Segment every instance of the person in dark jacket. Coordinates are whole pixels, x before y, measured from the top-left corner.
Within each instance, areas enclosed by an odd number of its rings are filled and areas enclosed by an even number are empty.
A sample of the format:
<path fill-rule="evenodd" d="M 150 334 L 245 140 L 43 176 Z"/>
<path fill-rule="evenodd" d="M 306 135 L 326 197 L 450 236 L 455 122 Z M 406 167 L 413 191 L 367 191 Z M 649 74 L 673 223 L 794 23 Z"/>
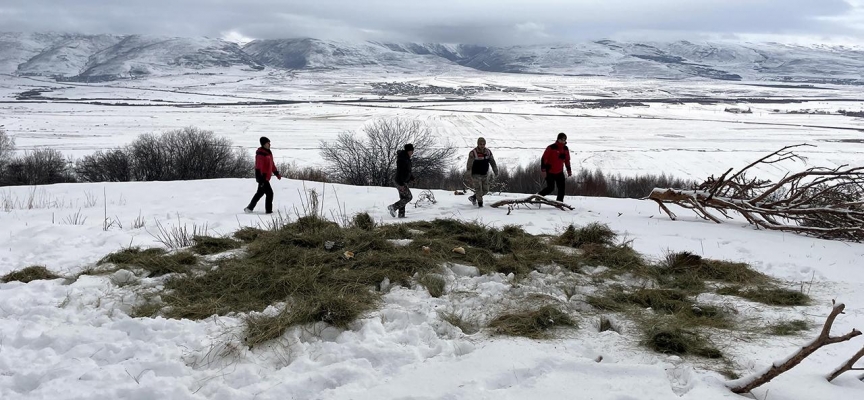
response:
<path fill-rule="evenodd" d="M 272 154 L 270 140 L 264 136 L 259 139 L 261 147 L 257 149 L 255 160 L 255 178 L 258 185 L 257 191 L 244 211 L 247 213 L 251 213 L 262 196 L 266 195 L 265 204 L 265 212 L 270 215 L 273 211 L 273 200 L 274 194 L 271 186 L 269 182 L 272 176 L 274 175 L 281 180 L 281 175 L 277 169 Z"/>
<path fill-rule="evenodd" d="M 496 162 L 491 151 L 486 146 L 486 142 L 485 138 L 481 137 L 477 139 L 477 147 L 469 152 L 467 167 L 467 171 L 471 174 L 472 182 L 476 193 L 469 197 L 469 202 L 483 208 L 483 196 L 489 192 L 489 179 L 488 174 L 490 166 L 495 175 L 498 175 L 498 170 Z"/>
<path fill-rule="evenodd" d="M 548 195 L 554 190 L 556 185 L 558 190 L 557 195 L 557 201 L 564 201 L 566 176 L 563 174 L 566 166 L 566 172 L 568 177 L 572 175 L 569 149 L 566 145 L 567 141 L 567 135 L 559 132 L 556 142 L 547 147 L 541 159 L 541 172 L 545 175 L 546 187 L 537 194 L 544 196 Z"/>
<path fill-rule="evenodd" d="M 411 158 L 414 152 L 413 144 L 405 144 L 404 149 L 397 152 L 396 173 L 394 180 L 399 193 L 399 200 L 388 206 L 388 210 L 392 217 L 396 217 L 398 211 L 398 218 L 405 218 L 405 206 L 411 201 L 413 197 L 407 185 L 415 179 L 411 171 L 412 165 Z"/>

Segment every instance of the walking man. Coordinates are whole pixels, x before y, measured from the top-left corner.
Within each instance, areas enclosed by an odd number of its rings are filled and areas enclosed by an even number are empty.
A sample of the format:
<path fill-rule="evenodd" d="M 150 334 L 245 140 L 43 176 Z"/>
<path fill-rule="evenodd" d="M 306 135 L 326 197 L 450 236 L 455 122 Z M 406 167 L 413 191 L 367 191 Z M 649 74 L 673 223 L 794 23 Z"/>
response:
<path fill-rule="evenodd" d="M 470 196 L 469 200 L 473 204 L 483 208 L 483 196 L 489 192 L 489 178 L 488 174 L 490 166 L 495 175 L 498 175 L 498 168 L 491 151 L 486 146 L 486 140 L 481 136 L 477 141 L 477 147 L 470 151 L 467 164 L 467 170 L 471 175 L 472 181 L 475 191 L 474 195 Z"/>
<path fill-rule="evenodd" d="M 257 149 L 255 160 L 255 178 L 258 185 L 257 191 L 244 211 L 247 213 L 251 213 L 262 196 L 266 195 L 265 204 L 265 212 L 270 215 L 273 211 L 273 200 L 274 194 L 271 186 L 269 182 L 272 176 L 274 175 L 281 180 L 281 175 L 277 169 L 270 149 L 271 145 L 269 139 L 262 136 L 259 140 L 261 147 Z"/>
<path fill-rule="evenodd" d="M 567 177 L 572 176 L 569 148 L 566 146 L 567 140 L 567 135 L 559 132 L 556 142 L 547 147 L 541 159 L 541 172 L 545 175 L 546 187 L 537 194 L 545 196 L 551 193 L 557 184 L 557 201 L 563 202 L 565 194 L 565 184 L 566 180 L 564 172 L 566 166 Z"/>
<path fill-rule="evenodd" d="M 415 179 L 412 173 L 412 163 L 411 158 L 414 152 L 413 144 L 404 144 L 404 149 L 397 152 L 396 173 L 394 180 L 399 193 L 399 200 L 391 205 L 388 206 L 388 210 L 392 217 L 396 217 L 398 212 L 398 218 L 405 218 L 405 206 L 411 201 L 413 197 L 407 185 Z"/>

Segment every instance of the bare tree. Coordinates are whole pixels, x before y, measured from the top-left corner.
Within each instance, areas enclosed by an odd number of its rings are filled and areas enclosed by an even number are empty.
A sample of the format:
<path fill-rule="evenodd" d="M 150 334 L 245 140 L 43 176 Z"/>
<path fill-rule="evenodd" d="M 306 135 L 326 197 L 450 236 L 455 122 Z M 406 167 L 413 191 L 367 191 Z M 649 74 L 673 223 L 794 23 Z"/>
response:
<path fill-rule="evenodd" d="M 3 128 L 0 128 L 0 176 L 4 168 L 13 157 L 15 149 L 15 143 L 13 138 L 9 136 Z"/>
<path fill-rule="evenodd" d="M 349 133 L 341 133 L 334 142 L 321 141 L 320 148 L 322 158 L 331 164 L 332 171 L 329 171 L 335 180 L 348 184 L 363 186 L 391 186 L 394 175 L 397 153 L 407 143 L 413 143 L 415 150 L 413 161 L 413 173 L 419 182 L 443 179 L 456 149 L 449 143 L 441 140 L 426 126 L 417 120 L 397 119 L 378 119 L 364 127 L 362 131 L 365 137 Z"/>
<path fill-rule="evenodd" d="M 704 219 L 721 224 L 721 219 L 711 212 L 716 211 L 728 219 L 730 210 L 737 212 L 752 224 L 760 228 L 801 233 L 821 238 L 860 241 L 864 240 L 864 167 L 809 168 L 801 172 L 787 175 L 777 182 L 750 177 L 746 174 L 754 167 L 789 160 L 803 160 L 803 158 L 789 149 L 809 145 L 794 145 L 785 147 L 757 160 L 730 176 L 731 168 L 718 178 L 712 176 L 692 189 L 655 188 L 646 199 L 654 200 L 674 221 L 677 217 L 665 204 L 674 204 L 693 211 Z"/>

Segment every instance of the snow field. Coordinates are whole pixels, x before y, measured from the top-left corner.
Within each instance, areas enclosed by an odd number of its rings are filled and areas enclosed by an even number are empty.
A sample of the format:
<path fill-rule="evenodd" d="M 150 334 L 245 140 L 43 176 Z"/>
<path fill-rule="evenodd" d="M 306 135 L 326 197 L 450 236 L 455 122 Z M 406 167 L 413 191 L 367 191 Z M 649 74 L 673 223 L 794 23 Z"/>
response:
<path fill-rule="evenodd" d="M 476 276 L 468 267 L 452 266 L 444 270 L 449 294 L 434 299 L 423 289 L 391 288 L 381 308 L 343 331 L 319 325 L 290 330 L 281 340 L 251 349 L 239 346 L 241 318 L 230 316 L 199 321 L 131 318 L 126 314 L 138 300 L 132 286 L 116 284 L 111 277 L 82 277 L 74 282 L 60 280 L 0 283 L 0 399 L 42 398 L 303 399 L 444 398 L 530 399 L 534 398 L 659 399 L 738 399 L 723 386 L 722 377 L 698 360 L 657 355 L 640 348 L 635 332 L 597 332 L 593 325 L 598 316 L 581 300 L 588 290 L 569 299 L 563 288 L 578 284 L 568 275 L 550 268 L 518 283 L 503 275 Z M 680 211 L 680 221 L 670 221 L 650 202 L 593 198 L 567 198 L 576 211 L 566 212 L 551 209 L 507 211 L 472 207 L 464 197 L 435 191 L 438 205 L 408 209 L 408 221 L 453 218 L 496 225 L 519 224 L 530 233 L 553 233 L 570 224 L 607 223 L 621 236 L 634 239 L 633 248 L 656 259 L 668 251 L 690 251 L 708 258 L 748 262 L 758 270 L 795 285 L 803 283 L 816 301 L 808 307 L 778 308 L 708 295 L 698 301 L 732 302 L 755 326 L 782 319 L 805 319 L 819 325 L 828 313 L 832 297 L 847 303 L 847 312 L 835 324 L 835 334 L 864 326 L 864 278 L 857 263 L 864 254 L 863 245 L 820 240 L 776 232 L 756 231 L 737 220 L 717 226 Z M 155 220 L 166 226 L 207 226 L 211 234 L 227 234 L 241 227 L 265 224 L 269 216 L 241 213 L 255 189 L 252 180 L 226 180 L 53 185 L 36 188 L 0 188 L 0 203 L 8 205 L 0 214 L 0 274 L 39 263 L 64 276 L 73 276 L 108 253 L 130 246 L 155 247 Z M 545 341 L 492 337 L 485 332 L 469 335 L 441 320 L 441 313 L 455 312 L 487 322 L 499 311 L 538 295 L 555 299 L 579 320 L 580 329 L 562 331 L 557 339 Z M 860 339 L 822 349 L 800 366 L 753 393 L 760 399 L 855 399 L 864 387 L 851 373 L 830 384 L 822 378 L 861 347 Z M 274 182 L 277 208 L 290 215 L 307 188 L 324 192 L 324 210 L 337 210 L 336 197 L 348 213 L 367 212 L 377 220 L 391 222 L 385 206 L 397 198 L 395 189 L 305 183 L 283 180 Z M 744 371 L 760 369 L 792 352 L 817 331 L 815 327 L 800 337 L 719 337 L 719 345 Z M 124 223 L 104 232 L 102 220 L 106 214 Z M 159 287 L 160 279 L 143 279 L 141 284 Z M 130 222 L 140 217 L 147 225 L 136 229 Z M 63 223 L 77 212 L 80 225 Z"/>

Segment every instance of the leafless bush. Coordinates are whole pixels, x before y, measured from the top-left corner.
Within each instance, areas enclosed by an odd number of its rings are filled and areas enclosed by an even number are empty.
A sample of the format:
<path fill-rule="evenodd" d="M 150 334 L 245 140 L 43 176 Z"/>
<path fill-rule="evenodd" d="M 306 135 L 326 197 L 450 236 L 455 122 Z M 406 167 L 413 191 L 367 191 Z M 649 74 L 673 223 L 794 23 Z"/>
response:
<path fill-rule="evenodd" d="M 15 143 L 13 138 L 7 134 L 3 128 L 0 128 L 0 179 L 2 179 L 3 172 L 8 162 L 13 158 L 15 147 Z"/>
<path fill-rule="evenodd" d="M 334 142 L 322 141 L 320 147 L 321 156 L 331 164 L 332 174 L 335 181 L 358 186 L 391 186 L 395 172 L 397 152 L 407 143 L 413 143 L 415 150 L 412 160 L 413 166 L 412 170 L 419 186 L 428 181 L 441 180 L 446 174 L 448 166 L 456 150 L 450 143 L 443 142 L 427 127 L 418 121 L 399 119 L 377 120 L 363 128 L 364 137 L 349 133 L 341 133 Z"/>
<path fill-rule="evenodd" d="M 156 180 L 185 180 L 223 178 L 239 178 L 252 176 L 255 163 L 245 150 L 233 147 L 231 141 L 225 138 L 216 137 L 213 132 L 192 127 L 182 129 L 166 132 L 159 136 L 149 134 L 143 135 L 130 144 L 127 151 L 132 161 L 132 177 L 137 180 L 149 181 Z"/>
<path fill-rule="evenodd" d="M 30 151 L 19 157 L 15 157 L 6 162 L 1 178 L 0 186 L 33 185 L 74 182 L 75 180 L 66 160 L 60 151 L 46 148 Z"/>
<path fill-rule="evenodd" d="M 277 167 L 283 177 L 290 179 L 297 180 L 318 182 L 333 183 L 326 171 L 322 169 L 314 167 L 300 167 L 295 163 L 280 163 Z"/>
<path fill-rule="evenodd" d="M 649 174 L 633 176 L 611 175 L 598 170 L 593 171 L 582 169 L 575 172 L 572 177 L 567 179 L 566 194 L 572 196 L 582 196 L 624 198 L 642 198 L 649 194 L 654 187 L 691 187 L 694 182 L 662 175 Z M 523 193 L 530 194 L 536 193 L 545 186 L 545 182 L 540 172 L 539 160 L 526 165 L 510 168 L 499 164 L 499 174 L 493 177 L 490 183 L 493 192 Z M 462 182 L 465 178 L 464 170 L 456 167 L 451 169 L 445 178 L 435 183 L 435 188 L 453 190 L 463 188 Z"/>
<path fill-rule="evenodd" d="M 84 157 L 76 162 L 75 167 L 75 172 L 81 181 L 90 182 L 126 182 L 132 180 L 132 166 L 129 151 L 123 148 L 116 148 L 104 152 L 100 151 Z"/>

